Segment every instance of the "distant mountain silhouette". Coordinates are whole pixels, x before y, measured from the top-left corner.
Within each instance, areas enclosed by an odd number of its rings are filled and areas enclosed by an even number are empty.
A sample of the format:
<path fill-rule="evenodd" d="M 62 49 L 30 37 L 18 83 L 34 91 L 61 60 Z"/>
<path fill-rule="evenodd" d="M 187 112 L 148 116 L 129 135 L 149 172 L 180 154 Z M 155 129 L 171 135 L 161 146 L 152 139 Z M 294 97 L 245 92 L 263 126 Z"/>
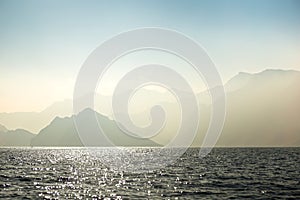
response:
<path fill-rule="evenodd" d="M 242 72 L 235 76 L 225 84 L 227 100 L 227 115 L 223 131 L 217 144 L 219 146 L 300 146 L 300 72 L 292 70 L 266 70 L 262 72 L 253 74 Z M 40 113 L 14 113 L 10 114 L 4 113 L 0 114 L 0 124 L 6 125 L 0 127 L 0 145 L 29 145 L 28 138 L 32 137 L 32 146 L 83 146 L 75 128 L 74 120 L 80 121 L 83 128 L 86 133 L 83 137 L 93 138 L 88 142 L 90 146 L 110 146 L 103 134 L 96 136 L 92 134 L 97 128 L 93 116 L 97 116 L 109 138 L 117 145 L 122 146 L 157 146 L 158 144 L 166 144 L 173 136 L 178 124 L 177 113 L 171 113 L 171 126 L 162 137 L 154 138 L 154 141 L 148 140 L 140 140 L 122 133 L 115 124 L 115 122 L 102 114 L 96 113 L 90 109 L 85 110 L 76 115 L 70 115 L 72 102 L 68 99 L 67 101 L 56 103 Z M 203 138 L 209 124 L 211 108 L 208 92 L 199 93 L 200 119 L 199 132 L 194 141 L 193 146 L 201 146 Z M 28 124 L 33 129 L 38 130 L 38 128 L 46 127 L 40 131 L 38 135 L 33 135 L 24 130 L 8 131 L 12 127 L 29 127 Z M 140 112 L 134 114 L 134 118 L 142 119 L 145 118 L 145 113 L 150 110 L 143 104 L 137 104 Z M 176 102 L 168 101 L 164 103 L 168 109 L 172 111 Z M 61 118 L 67 115 L 70 117 Z M 15 144 L 12 138 L 16 139 Z M 13 126 L 6 126 L 9 124 Z"/>
<path fill-rule="evenodd" d="M 30 146 L 31 141 L 32 139 L 35 135 L 27 131 L 20 129 L 16 129 L 18 130 L 14 130 L 0 131 L 0 146 Z"/>
<path fill-rule="evenodd" d="M 96 116 L 98 121 L 100 122 L 104 131 L 106 135 L 115 145 L 120 146 L 159 146 L 159 144 L 147 139 L 138 139 L 127 135 L 120 131 L 116 125 L 114 121 L 90 109 L 86 109 L 77 115 L 70 117 L 61 118 L 57 117 L 45 128 L 34 138 L 32 140 L 32 146 L 83 146 L 77 131 L 74 121 L 75 119 L 80 126 L 84 131 L 84 137 L 90 137 L 88 142 L 83 145 L 88 146 L 112 146 L 106 142 L 106 137 L 102 132 L 97 132 L 98 124 L 95 117 Z M 96 132 L 98 134 L 93 134 Z"/>
<path fill-rule="evenodd" d="M 43 128 L 47 126 L 54 118 L 58 116 L 63 117 L 72 115 L 72 101 L 70 100 L 64 100 L 66 101 L 57 102 L 53 104 L 41 112 L 27 112 L 5 113 L 0 113 L 0 124 L 1 124 L 5 125 L 8 129 L 12 130 L 17 129 L 24 129 L 33 133 L 37 133 Z"/>
<path fill-rule="evenodd" d="M 218 146 L 300 146 L 300 72 L 291 70 L 286 71 L 282 70 L 266 70 L 257 74 L 240 73 L 229 81 L 224 87 L 230 89 L 227 93 L 227 112 L 225 124 L 222 134 L 219 139 Z M 193 145 L 200 145 L 202 139 L 199 135 Z M 204 109 L 205 118 L 210 116 L 209 109 Z M 203 134 L 207 128 L 207 124 L 200 129 Z"/>

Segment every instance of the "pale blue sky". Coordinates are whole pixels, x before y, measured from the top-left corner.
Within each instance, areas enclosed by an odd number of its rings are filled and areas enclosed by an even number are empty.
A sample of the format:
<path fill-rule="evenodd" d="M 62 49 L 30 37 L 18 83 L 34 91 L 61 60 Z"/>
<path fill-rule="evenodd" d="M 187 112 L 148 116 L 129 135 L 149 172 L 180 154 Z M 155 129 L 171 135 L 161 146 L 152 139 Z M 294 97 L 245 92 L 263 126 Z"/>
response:
<path fill-rule="evenodd" d="M 106 39 L 121 32 L 135 28 L 152 26 L 173 29 L 181 32 L 193 38 L 203 46 L 215 62 L 224 82 L 240 71 L 256 72 L 269 68 L 296 69 L 300 70 L 300 1 L 294 0 L 234 0 L 180 1 L 176 0 L 96 1 L 36 1 L 0 0 L 0 96 L 0 111 L 11 111 L 40 110 L 53 101 L 71 97 L 74 81 L 81 65 L 93 49 Z M 18 102 L 19 98 L 23 98 L 23 103 Z"/>

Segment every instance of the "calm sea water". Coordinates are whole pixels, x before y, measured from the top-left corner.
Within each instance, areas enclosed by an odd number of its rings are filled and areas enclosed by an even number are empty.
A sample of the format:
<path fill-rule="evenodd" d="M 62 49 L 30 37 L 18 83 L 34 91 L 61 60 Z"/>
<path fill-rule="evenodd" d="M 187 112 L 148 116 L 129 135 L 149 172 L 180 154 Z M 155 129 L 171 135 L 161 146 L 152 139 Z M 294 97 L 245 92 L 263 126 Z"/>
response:
<path fill-rule="evenodd" d="M 115 199 L 226 199 L 242 199 L 246 198 L 257 199 L 276 198 L 289 199 L 300 199 L 300 148 L 215 148 L 206 158 L 198 159 L 198 149 L 190 149 L 174 164 L 161 170 L 149 173 L 137 174 L 116 172 L 107 168 L 95 158 L 90 156 L 86 150 L 78 148 L 72 149 L 0 148 L 0 197 L 16 199 L 72 199 L 76 198 Z"/>

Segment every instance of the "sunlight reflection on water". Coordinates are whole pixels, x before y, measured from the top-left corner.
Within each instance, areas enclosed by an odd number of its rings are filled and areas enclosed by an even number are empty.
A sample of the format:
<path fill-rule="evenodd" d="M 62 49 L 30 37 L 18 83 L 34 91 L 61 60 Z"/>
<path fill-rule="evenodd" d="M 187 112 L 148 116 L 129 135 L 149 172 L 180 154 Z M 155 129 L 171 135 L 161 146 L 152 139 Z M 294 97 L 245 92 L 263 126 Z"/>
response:
<path fill-rule="evenodd" d="M 88 151 L 83 148 L 0 148 L 0 189 L 0 198 L 43 198 L 47 199 L 60 198 L 107 198 L 115 199 L 128 198 L 132 199 L 169 197 L 173 198 L 186 198 L 190 199 L 197 198 L 243 198 L 247 197 L 256 198 L 264 197 L 269 198 L 279 197 L 284 198 L 295 197 L 300 192 L 299 181 L 299 164 L 298 159 L 300 148 L 216 148 L 205 158 L 199 160 L 198 149 L 189 149 L 176 163 L 161 170 L 152 172 L 136 173 L 119 172 L 108 168 L 95 157 L 90 155 Z M 131 150 L 147 153 L 147 151 L 153 151 L 153 148 L 131 148 Z"/>

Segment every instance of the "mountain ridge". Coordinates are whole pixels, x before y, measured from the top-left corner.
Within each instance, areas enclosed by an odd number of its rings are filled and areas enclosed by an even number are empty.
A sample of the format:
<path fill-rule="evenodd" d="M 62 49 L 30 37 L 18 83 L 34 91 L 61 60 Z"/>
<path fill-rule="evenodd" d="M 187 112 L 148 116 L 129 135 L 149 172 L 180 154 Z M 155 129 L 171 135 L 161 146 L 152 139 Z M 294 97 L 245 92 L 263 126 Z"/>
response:
<path fill-rule="evenodd" d="M 218 142 L 218 146 L 256 146 L 281 146 L 281 144 L 287 146 L 300 146 L 300 113 L 300 93 L 299 89 L 300 83 L 300 71 L 292 70 L 269 69 L 258 73 L 252 73 L 241 72 L 236 75 L 225 84 L 225 88 L 227 97 L 227 115 L 223 131 Z M 202 116 L 205 116 L 200 127 L 200 136 L 197 136 L 193 145 L 198 146 L 200 145 L 209 121 L 210 111 L 210 105 L 203 105 L 199 104 Z M 74 115 L 69 116 L 55 116 L 39 133 L 43 130 L 48 127 L 54 122 L 58 122 L 66 121 L 70 132 L 74 133 L 76 128 L 72 124 L 74 120 Z M 74 139 L 74 144 L 78 144 L 79 139 Z M 287 140 L 287 135 L 294 140 Z M 57 132 L 65 132 L 62 130 L 56 129 Z M 231 84 L 230 88 L 228 85 L 226 91 L 226 84 Z M 64 107 L 64 104 L 61 104 L 57 107 Z M 108 122 L 109 118 L 105 116 Z"/>
<path fill-rule="evenodd" d="M 160 146 L 160 145 L 150 140 L 140 140 L 129 136 L 125 134 L 119 130 L 114 121 L 109 119 L 108 117 L 102 115 L 91 109 L 87 108 L 76 115 L 69 117 L 57 117 L 46 127 L 39 132 L 39 134 L 34 137 L 31 143 L 32 146 L 99 146 Z M 88 142 L 82 143 L 82 137 L 90 137 L 90 143 Z M 80 131 L 83 126 L 84 136 L 79 136 L 77 131 Z M 102 124 L 101 128 L 105 130 L 99 132 L 99 127 L 98 122 Z M 108 136 L 113 143 L 105 142 Z M 105 134 L 109 133 L 109 135 Z"/>

